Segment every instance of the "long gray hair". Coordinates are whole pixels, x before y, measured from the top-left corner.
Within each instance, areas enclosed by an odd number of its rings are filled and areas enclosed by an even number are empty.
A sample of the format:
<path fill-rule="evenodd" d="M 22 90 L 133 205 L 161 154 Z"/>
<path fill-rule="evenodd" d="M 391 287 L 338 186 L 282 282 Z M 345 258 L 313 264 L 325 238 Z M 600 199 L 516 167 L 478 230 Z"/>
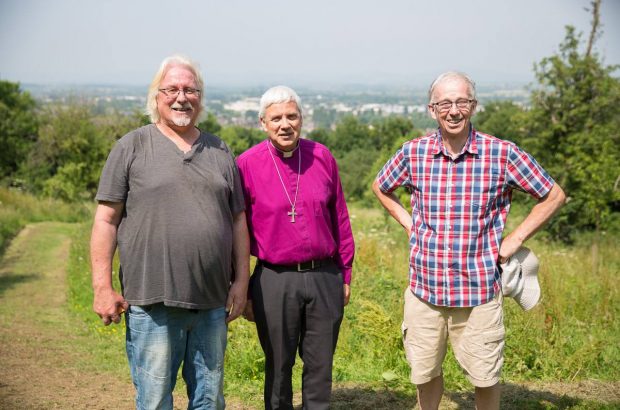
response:
<path fill-rule="evenodd" d="M 187 68 L 194 76 L 198 89 L 201 90 L 199 110 L 202 112 L 204 109 L 203 101 L 204 89 L 204 82 L 199 69 L 198 64 L 188 58 L 181 55 L 173 55 L 164 59 L 160 66 L 151 83 L 148 90 L 145 113 L 150 117 L 152 123 L 156 123 L 161 119 L 157 107 L 157 96 L 159 92 L 160 85 L 162 80 L 170 69 L 176 66 L 181 66 Z"/>

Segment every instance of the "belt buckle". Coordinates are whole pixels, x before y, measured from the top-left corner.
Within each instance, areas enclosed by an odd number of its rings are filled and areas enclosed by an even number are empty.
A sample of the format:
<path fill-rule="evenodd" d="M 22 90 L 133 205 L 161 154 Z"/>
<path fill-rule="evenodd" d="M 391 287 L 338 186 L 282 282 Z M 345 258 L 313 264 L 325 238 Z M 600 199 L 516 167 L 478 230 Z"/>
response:
<path fill-rule="evenodd" d="M 315 268 L 315 262 L 316 261 L 312 260 L 310 262 L 310 267 L 306 268 L 302 268 L 302 264 L 304 263 L 298 263 L 297 266 L 297 270 L 300 272 L 307 271 L 311 270 Z"/>

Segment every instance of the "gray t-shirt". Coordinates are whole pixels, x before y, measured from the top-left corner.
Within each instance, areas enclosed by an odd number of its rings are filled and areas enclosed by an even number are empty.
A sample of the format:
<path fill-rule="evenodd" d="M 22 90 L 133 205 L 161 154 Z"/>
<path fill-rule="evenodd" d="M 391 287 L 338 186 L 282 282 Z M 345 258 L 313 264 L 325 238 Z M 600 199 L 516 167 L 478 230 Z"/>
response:
<path fill-rule="evenodd" d="M 202 132 L 188 153 L 184 153 L 152 124 L 133 131 L 121 138 L 112 149 L 102 173 L 96 197 L 97 201 L 124 202 L 125 210 L 119 226 L 117 236 L 121 268 L 120 273 L 123 295 L 130 304 L 145 305 L 162 302 L 168 306 L 195 309 L 209 309 L 225 305 L 232 271 L 232 216 L 244 210 L 244 202 L 237 169 L 229 148 L 218 137 Z"/>

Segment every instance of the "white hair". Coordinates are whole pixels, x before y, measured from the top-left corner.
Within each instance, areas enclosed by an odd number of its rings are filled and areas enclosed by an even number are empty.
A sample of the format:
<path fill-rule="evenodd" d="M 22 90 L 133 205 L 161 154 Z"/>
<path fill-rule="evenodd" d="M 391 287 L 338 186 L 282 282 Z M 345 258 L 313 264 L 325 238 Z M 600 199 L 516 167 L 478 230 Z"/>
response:
<path fill-rule="evenodd" d="M 293 101 L 296 103 L 300 115 L 302 115 L 301 100 L 295 91 L 289 87 L 280 85 L 281 86 L 276 86 L 269 89 L 263 94 L 260 100 L 259 120 L 263 119 L 267 108 L 273 104 L 285 103 Z"/>
<path fill-rule="evenodd" d="M 181 66 L 188 69 L 193 75 L 198 88 L 201 92 L 199 110 L 204 111 L 203 101 L 204 89 L 204 82 L 197 63 L 182 55 L 172 55 L 163 60 L 149 87 L 148 92 L 145 112 L 150 118 L 152 123 L 156 123 L 161 119 L 157 107 L 157 96 L 159 92 L 159 88 L 162 80 L 170 69 L 176 66 Z"/>
<path fill-rule="evenodd" d="M 468 93 L 470 99 L 476 99 L 476 89 L 474 81 L 466 74 L 461 72 L 452 71 L 448 71 L 439 75 L 433 82 L 430 87 L 428 92 L 429 102 L 433 104 L 433 94 L 437 86 L 441 83 L 451 80 L 462 80 L 466 82 L 468 86 Z"/>

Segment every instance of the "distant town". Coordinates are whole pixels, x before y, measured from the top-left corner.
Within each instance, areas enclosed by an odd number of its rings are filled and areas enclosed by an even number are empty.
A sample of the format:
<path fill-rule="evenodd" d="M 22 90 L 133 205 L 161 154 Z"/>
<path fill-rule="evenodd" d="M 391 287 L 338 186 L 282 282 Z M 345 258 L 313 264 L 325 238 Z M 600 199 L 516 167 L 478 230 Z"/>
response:
<path fill-rule="evenodd" d="M 366 86 L 358 85 L 327 89 L 297 88 L 303 103 L 304 121 L 304 130 L 308 132 L 318 128 L 333 129 L 337 121 L 348 114 L 371 122 L 374 118 L 394 115 L 412 118 L 415 127 L 422 129 L 433 128 L 436 124 L 427 114 L 427 90 L 418 88 Z M 78 101 L 92 105 L 94 113 L 104 114 L 116 111 L 130 116 L 143 110 L 148 86 L 81 85 L 47 85 L 21 84 L 22 88 L 30 92 L 33 97 L 42 103 L 60 103 L 72 101 Z M 213 87 L 205 89 L 205 101 L 206 111 L 213 114 L 220 124 L 253 127 L 257 126 L 260 96 L 264 90 L 260 87 Z M 527 105 L 529 93 L 526 84 L 496 84 L 494 85 L 478 86 L 479 109 L 484 109 L 485 102 L 496 100 L 510 100 L 521 105 Z"/>

